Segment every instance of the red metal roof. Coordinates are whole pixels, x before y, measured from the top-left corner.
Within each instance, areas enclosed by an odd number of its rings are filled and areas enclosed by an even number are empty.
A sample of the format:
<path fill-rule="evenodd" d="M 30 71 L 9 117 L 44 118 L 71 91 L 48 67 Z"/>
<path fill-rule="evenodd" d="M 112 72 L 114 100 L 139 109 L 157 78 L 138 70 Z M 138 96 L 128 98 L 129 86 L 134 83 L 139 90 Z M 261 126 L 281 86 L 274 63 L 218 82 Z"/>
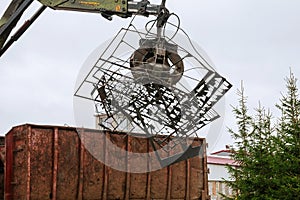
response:
<path fill-rule="evenodd" d="M 207 163 L 209 164 L 224 165 L 236 165 L 236 166 L 239 164 L 235 163 L 235 161 L 233 159 L 221 157 L 213 156 L 208 156 L 207 159 Z"/>

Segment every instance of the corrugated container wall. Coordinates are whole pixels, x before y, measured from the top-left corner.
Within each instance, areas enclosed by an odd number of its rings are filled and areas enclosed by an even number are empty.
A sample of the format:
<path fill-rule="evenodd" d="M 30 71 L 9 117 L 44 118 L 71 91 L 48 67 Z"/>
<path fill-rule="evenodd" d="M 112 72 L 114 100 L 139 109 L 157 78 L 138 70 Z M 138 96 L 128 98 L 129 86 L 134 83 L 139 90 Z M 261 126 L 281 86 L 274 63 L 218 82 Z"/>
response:
<path fill-rule="evenodd" d="M 93 157 L 83 146 L 75 128 L 65 127 L 46 126 L 30 125 L 28 124 L 15 127 L 6 135 L 5 180 L 5 199 L 9 200 L 13 199 L 17 200 L 30 199 L 35 200 L 58 199 L 62 200 L 75 199 L 95 200 L 100 199 L 199 199 L 203 200 L 208 198 L 207 168 L 205 150 L 201 156 L 192 158 L 152 172 L 144 173 L 129 173 L 115 170 L 105 165 Z M 149 147 L 147 138 L 133 138 L 132 136 L 125 137 L 124 133 L 97 131 L 101 134 L 104 134 L 115 140 L 129 145 L 135 140 L 134 145 L 142 145 L 135 150 L 145 151 Z M 205 145 L 205 139 L 197 139 L 197 143 Z M 83 130 L 86 131 L 94 132 L 97 130 Z M 131 137 L 131 139 L 125 139 Z"/>

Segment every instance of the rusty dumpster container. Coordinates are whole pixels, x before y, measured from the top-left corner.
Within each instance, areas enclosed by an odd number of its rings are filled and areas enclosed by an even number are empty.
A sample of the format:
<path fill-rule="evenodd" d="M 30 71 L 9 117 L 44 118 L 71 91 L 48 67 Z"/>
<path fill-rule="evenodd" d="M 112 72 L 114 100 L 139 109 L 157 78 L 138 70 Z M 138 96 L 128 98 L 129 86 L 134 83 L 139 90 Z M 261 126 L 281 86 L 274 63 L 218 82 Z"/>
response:
<path fill-rule="evenodd" d="M 3 200 L 4 198 L 4 172 L 5 156 L 5 138 L 4 136 L 0 136 L 0 200 Z"/>
<path fill-rule="evenodd" d="M 25 124 L 13 128 L 6 134 L 5 141 L 5 199 L 9 200 L 13 199 L 18 200 L 26 199 L 39 200 L 52 199 L 67 200 L 80 199 L 89 200 L 112 199 L 158 199 L 199 199 L 201 200 L 208 199 L 207 167 L 205 150 L 201 156 L 192 158 L 155 171 L 143 173 L 129 173 L 116 170 L 105 165 L 93 157 L 82 144 L 76 128 L 68 127 L 48 126 Z M 100 134 L 108 135 L 115 140 L 125 144 L 125 146 L 133 146 L 140 145 L 135 150 L 145 151 L 146 147 L 147 138 L 139 138 L 125 139 L 124 133 L 111 132 L 85 129 L 85 131 L 97 132 Z M 205 145 L 205 139 L 196 139 L 199 144 Z"/>

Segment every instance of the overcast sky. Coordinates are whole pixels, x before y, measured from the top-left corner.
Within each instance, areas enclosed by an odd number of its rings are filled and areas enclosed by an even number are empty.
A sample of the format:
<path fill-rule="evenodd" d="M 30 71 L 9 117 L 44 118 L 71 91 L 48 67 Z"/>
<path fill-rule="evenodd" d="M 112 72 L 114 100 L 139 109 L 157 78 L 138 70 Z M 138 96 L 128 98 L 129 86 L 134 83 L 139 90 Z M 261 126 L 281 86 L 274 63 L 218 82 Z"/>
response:
<path fill-rule="evenodd" d="M 218 72 L 233 84 L 233 88 L 227 94 L 225 99 L 226 111 L 224 121 L 215 150 L 221 149 L 226 144 L 231 142 L 225 126 L 232 126 L 233 122 L 230 105 L 237 105 L 236 89 L 240 87 L 241 79 L 243 81 L 250 109 L 257 107 L 259 101 L 276 114 L 275 104 L 285 90 L 284 78 L 289 75 L 289 67 L 299 79 L 300 77 L 300 0 L 167 0 L 167 6 L 171 12 L 178 14 L 181 20 L 181 27 L 188 33 L 191 38 L 201 46 L 216 66 Z M 29 29 L 0 59 L 0 132 L 3 136 L 14 126 L 25 123 L 57 125 L 75 125 L 73 110 L 73 96 L 76 77 L 84 61 L 95 48 L 118 32 L 120 28 L 128 25 L 130 19 L 121 19 L 115 16 L 113 21 L 108 21 L 96 14 L 62 11 L 47 9 Z M 1 0 L 0 7 L 0 14 L 2 15 L 10 0 Z M 26 14 L 27 17 L 31 16 L 40 5 L 37 1 Z"/>

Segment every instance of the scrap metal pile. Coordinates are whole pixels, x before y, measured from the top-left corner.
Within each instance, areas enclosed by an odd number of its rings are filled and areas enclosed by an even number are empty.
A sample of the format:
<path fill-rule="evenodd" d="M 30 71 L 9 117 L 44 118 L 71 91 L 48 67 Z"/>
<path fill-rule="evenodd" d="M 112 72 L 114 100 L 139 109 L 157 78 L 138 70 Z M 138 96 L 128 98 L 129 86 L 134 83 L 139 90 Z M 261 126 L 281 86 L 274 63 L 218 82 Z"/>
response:
<path fill-rule="evenodd" d="M 99 56 L 97 60 L 88 70 L 80 85 L 76 89 L 75 96 L 89 100 L 94 103 L 96 115 L 100 117 L 99 124 L 103 129 L 115 131 L 123 131 L 129 134 L 136 132 L 144 133 L 145 137 L 150 138 L 151 144 L 154 149 L 162 149 L 170 155 L 166 158 L 156 154 L 162 166 L 164 166 L 198 155 L 201 147 L 191 145 L 191 137 L 197 137 L 197 131 L 219 117 L 213 107 L 226 92 L 231 88 L 231 84 L 214 69 L 197 46 L 192 42 L 187 34 L 177 25 L 167 21 L 172 17 L 179 22 L 179 17 L 174 14 L 170 14 L 167 9 L 163 8 L 157 18 L 148 22 L 144 29 L 137 29 L 134 23 L 135 17 L 127 28 L 122 28 L 119 32 L 109 43 Z M 174 30 L 169 32 L 168 28 Z"/>

